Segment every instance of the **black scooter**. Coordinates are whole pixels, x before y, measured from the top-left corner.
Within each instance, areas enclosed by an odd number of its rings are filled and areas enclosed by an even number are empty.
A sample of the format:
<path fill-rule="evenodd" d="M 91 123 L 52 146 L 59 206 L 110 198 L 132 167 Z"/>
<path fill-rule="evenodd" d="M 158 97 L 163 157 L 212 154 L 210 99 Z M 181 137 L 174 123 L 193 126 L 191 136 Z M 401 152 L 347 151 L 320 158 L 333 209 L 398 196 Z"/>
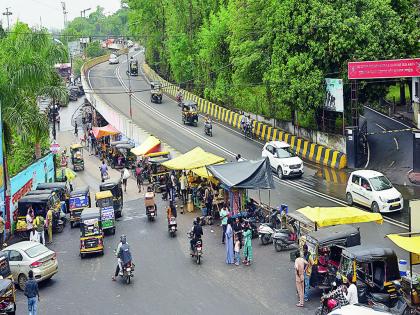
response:
<path fill-rule="evenodd" d="M 204 129 L 205 135 L 207 135 L 211 137 L 212 137 L 212 123 L 210 122 L 206 122 L 204 125 Z"/>

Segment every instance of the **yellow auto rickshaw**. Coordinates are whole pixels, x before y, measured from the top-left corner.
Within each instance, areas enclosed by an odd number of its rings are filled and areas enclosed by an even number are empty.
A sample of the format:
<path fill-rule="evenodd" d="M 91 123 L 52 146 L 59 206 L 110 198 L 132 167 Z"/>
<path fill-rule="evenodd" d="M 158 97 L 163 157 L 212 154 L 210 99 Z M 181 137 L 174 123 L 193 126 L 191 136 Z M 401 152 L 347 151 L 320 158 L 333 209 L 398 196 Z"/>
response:
<path fill-rule="evenodd" d="M 69 201 L 70 221 L 71 228 L 73 228 L 74 224 L 76 224 L 80 222 L 80 216 L 83 209 L 92 207 L 91 206 L 91 201 L 90 192 L 88 187 L 83 187 L 85 188 L 79 188 L 71 192 Z"/>
<path fill-rule="evenodd" d="M 113 202 L 113 195 L 111 191 L 107 190 L 105 191 L 97 192 L 95 195 L 96 205 L 100 210 L 101 215 L 102 227 L 103 231 L 110 231 L 111 234 L 115 234 L 115 214 Z"/>
<path fill-rule="evenodd" d="M 80 240 L 80 252 L 81 258 L 84 258 L 87 254 L 96 253 L 104 254 L 103 235 L 101 215 L 100 209 L 96 208 L 87 208 L 82 211 L 80 218 L 80 229 L 81 233 Z"/>

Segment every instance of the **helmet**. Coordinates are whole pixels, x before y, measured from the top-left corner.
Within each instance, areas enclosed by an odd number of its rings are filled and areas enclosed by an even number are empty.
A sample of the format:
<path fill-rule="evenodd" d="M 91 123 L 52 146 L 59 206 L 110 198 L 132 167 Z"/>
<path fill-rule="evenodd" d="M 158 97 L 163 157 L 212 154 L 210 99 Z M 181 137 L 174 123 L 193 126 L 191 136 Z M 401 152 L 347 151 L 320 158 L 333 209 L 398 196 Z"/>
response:
<path fill-rule="evenodd" d="M 124 234 L 120 236 L 120 240 L 124 245 L 126 242 L 126 234 L 125 236 Z"/>

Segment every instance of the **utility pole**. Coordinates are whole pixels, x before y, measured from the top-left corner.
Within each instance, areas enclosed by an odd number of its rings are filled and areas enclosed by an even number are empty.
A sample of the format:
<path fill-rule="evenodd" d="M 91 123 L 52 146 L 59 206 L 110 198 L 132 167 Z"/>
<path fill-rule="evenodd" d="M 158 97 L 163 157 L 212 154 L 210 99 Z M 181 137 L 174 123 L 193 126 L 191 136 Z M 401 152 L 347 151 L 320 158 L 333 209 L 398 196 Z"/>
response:
<path fill-rule="evenodd" d="M 64 20 L 64 28 L 66 28 L 67 24 L 67 15 L 68 11 L 66 9 L 66 4 L 65 2 L 61 2 L 63 12 Z"/>
<path fill-rule="evenodd" d="M 80 11 L 82 19 L 83 17 L 86 18 L 86 12 L 91 10 L 91 8 L 88 8 Z"/>
<path fill-rule="evenodd" d="M 7 7 L 6 10 L 7 11 L 2 13 L 5 17 L 6 15 L 7 21 L 7 30 L 9 31 L 10 29 L 9 16 L 13 14 L 11 13 L 13 12 L 9 11 L 10 7 Z"/>
<path fill-rule="evenodd" d="M 127 64 L 128 68 L 127 73 L 128 77 L 129 95 L 129 108 L 130 120 L 132 120 L 132 96 L 131 81 L 130 64 L 129 56 L 129 52 L 128 51 L 126 55 L 127 59 Z"/>

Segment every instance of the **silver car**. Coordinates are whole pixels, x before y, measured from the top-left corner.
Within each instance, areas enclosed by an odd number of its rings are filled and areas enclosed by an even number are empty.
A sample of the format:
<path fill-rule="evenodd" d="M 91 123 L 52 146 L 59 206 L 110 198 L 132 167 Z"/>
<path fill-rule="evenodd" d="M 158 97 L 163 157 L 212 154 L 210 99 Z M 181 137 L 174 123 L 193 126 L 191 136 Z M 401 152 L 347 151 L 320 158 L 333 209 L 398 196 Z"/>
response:
<path fill-rule="evenodd" d="M 4 248 L 3 251 L 7 253 L 12 274 L 15 282 L 17 282 L 20 289 L 24 290 L 29 270 L 32 270 L 34 274 L 34 279 L 38 282 L 49 279 L 58 272 L 58 263 L 56 253 L 48 248 L 44 245 L 37 242 L 29 241 L 22 241 Z"/>

